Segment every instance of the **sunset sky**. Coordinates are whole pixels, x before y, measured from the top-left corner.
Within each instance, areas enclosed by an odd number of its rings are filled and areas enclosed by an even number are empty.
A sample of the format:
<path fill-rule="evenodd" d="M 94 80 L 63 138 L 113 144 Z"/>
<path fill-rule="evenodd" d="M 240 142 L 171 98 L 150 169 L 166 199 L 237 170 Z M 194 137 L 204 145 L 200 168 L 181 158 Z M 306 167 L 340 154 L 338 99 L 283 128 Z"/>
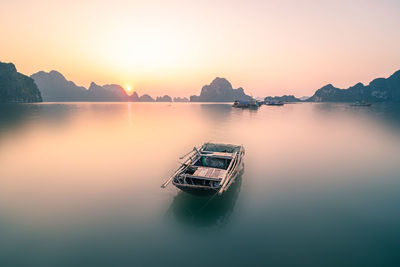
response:
<path fill-rule="evenodd" d="M 234 1 L 172 1 L 98 1 L 2 0 L 0 4 L 0 62 L 14 62 L 19 72 L 29 75 L 38 71 L 58 70 L 75 83 L 86 87 L 93 81 L 99 84 L 116 83 L 125 87 L 130 86 L 140 94 L 186 96 L 199 93 L 202 86 L 209 83 L 217 76 L 227 78 L 235 88 L 243 87 L 247 93 L 256 96 L 291 94 L 299 96 L 312 95 L 315 90 L 328 83 L 341 87 L 347 87 L 360 81 L 366 83 L 376 77 L 387 77 L 400 68 L 400 0 L 362 1 Z"/>

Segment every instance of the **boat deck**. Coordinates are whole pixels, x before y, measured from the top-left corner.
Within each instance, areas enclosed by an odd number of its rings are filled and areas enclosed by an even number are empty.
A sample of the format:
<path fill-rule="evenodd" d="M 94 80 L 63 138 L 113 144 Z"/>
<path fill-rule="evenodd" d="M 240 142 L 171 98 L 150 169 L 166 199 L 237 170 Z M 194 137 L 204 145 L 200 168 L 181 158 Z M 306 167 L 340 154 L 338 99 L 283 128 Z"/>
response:
<path fill-rule="evenodd" d="M 220 169 L 216 168 L 208 167 L 198 167 L 196 171 L 194 172 L 193 176 L 210 178 L 217 179 L 221 179 L 225 177 L 227 173 L 227 170 Z"/>

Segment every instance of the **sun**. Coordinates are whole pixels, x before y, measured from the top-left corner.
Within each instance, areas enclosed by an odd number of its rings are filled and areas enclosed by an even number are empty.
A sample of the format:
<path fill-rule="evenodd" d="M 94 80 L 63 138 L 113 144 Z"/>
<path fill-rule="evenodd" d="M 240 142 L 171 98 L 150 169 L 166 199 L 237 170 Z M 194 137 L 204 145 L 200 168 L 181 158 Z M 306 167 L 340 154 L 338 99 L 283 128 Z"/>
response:
<path fill-rule="evenodd" d="M 127 85 L 125 89 L 126 91 L 128 93 L 132 92 L 132 87 L 128 85 L 128 87 Z"/>

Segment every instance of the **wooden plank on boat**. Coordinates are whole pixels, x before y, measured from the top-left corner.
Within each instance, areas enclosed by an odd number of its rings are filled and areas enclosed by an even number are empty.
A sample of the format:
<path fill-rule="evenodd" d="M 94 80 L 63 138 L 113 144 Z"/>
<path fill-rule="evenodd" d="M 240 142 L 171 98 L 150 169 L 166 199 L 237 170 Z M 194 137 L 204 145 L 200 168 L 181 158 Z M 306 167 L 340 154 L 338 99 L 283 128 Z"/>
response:
<path fill-rule="evenodd" d="M 207 167 L 198 167 L 193 176 L 201 177 L 205 177 L 219 179 L 223 179 L 226 175 L 227 171 L 222 169 Z"/>
<path fill-rule="evenodd" d="M 229 159 L 233 157 L 233 153 L 221 152 L 213 152 L 212 156 L 225 158 L 229 158 Z"/>

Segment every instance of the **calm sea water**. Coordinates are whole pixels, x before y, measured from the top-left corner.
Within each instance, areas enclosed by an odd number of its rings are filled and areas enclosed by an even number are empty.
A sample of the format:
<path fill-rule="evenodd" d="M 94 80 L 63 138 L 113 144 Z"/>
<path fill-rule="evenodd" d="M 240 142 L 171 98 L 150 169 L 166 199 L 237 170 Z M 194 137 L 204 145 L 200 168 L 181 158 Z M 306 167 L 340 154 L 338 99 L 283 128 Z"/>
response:
<path fill-rule="evenodd" d="M 282 107 L 262 106 L 258 111 L 235 109 L 226 104 L 153 103 L 42 103 L 0 106 L 0 266 L 192 266 L 264 266 L 268 265 L 325 266 L 400 266 L 400 108 L 393 105 L 376 104 L 368 108 L 351 107 L 346 104 L 288 104 Z M 246 150 L 243 173 L 224 197 L 198 198 L 180 192 L 172 186 L 164 190 L 159 187 L 179 165 L 178 157 L 205 141 L 243 144 Z"/>

